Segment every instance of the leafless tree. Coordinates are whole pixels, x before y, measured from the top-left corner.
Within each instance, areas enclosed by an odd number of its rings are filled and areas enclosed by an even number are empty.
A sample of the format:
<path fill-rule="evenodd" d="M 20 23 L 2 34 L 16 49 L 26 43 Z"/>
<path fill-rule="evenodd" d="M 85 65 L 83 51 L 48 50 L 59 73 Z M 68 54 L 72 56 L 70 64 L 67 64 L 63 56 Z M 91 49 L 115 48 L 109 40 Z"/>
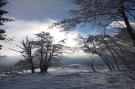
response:
<path fill-rule="evenodd" d="M 135 34 L 130 22 L 134 22 L 135 18 L 135 1 L 133 0 L 76 0 L 77 4 L 79 5 L 78 9 L 75 9 L 70 11 L 70 15 L 73 16 L 69 19 L 66 19 L 58 23 L 53 24 L 55 25 L 59 25 L 66 30 L 70 30 L 71 29 L 79 24 L 84 23 L 84 24 L 89 23 L 98 25 L 106 27 L 107 26 L 115 21 L 117 22 L 122 21 L 124 22 L 126 26 L 126 30 L 135 45 Z"/>
<path fill-rule="evenodd" d="M 86 39 L 85 43 L 89 49 L 86 50 L 92 50 L 89 52 L 94 53 L 100 56 L 108 66 L 109 69 L 110 67 L 112 71 L 112 69 L 115 70 L 115 65 L 117 69 L 120 70 L 121 70 L 120 67 L 120 65 L 125 65 L 125 67 L 131 70 L 134 70 L 134 68 L 130 66 L 133 65 L 134 61 L 135 60 L 131 57 L 134 57 L 135 53 L 134 55 L 134 50 L 131 50 L 129 49 L 133 47 L 126 45 L 119 39 L 114 36 L 115 37 L 112 37 L 108 35 L 99 35 L 95 36 L 91 36 Z M 133 63 L 130 62 L 132 61 Z M 90 45 L 92 46 L 89 46 Z"/>
<path fill-rule="evenodd" d="M 95 54 L 98 55 L 105 63 L 107 67 L 108 65 L 109 70 L 112 71 L 111 63 L 107 60 L 107 58 L 103 55 L 102 54 L 97 48 L 96 46 L 98 45 L 95 43 L 95 39 L 94 39 L 91 37 L 93 39 L 87 38 L 80 37 L 82 38 L 79 38 L 83 40 L 81 42 L 84 44 L 83 47 L 84 52 L 89 53 Z M 90 65 L 93 71 L 95 72 L 94 64 L 92 62 L 91 65 Z M 90 40 L 91 40 L 91 41 L 90 42 Z"/>
<path fill-rule="evenodd" d="M 62 46 L 63 45 L 58 44 L 54 44 L 53 41 L 53 37 L 49 34 L 51 33 L 46 32 L 43 32 L 36 34 L 37 40 L 36 38 L 35 44 L 37 49 L 36 54 L 37 55 L 39 56 L 40 60 L 40 68 L 41 72 L 47 72 L 49 66 L 50 66 L 52 59 L 55 55 L 55 53 L 59 51 L 60 48 L 61 50 Z"/>
<path fill-rule="evenodd" d="M 22 50 L 20 51 L 12 49 L 11 50 L 21 53 L 27 62 L 28 65 L 29 63 L 31 71 L 33 74 L 35 72 L 34 69 L 34 62 L 33 61 L 34 53 L 33 49 L 34 51 L 34 44 L 33 43 L 34 41 L 26 36 L 24 40 L 22 40 L 21 45 L 22 46 L 16 45 Z"/>

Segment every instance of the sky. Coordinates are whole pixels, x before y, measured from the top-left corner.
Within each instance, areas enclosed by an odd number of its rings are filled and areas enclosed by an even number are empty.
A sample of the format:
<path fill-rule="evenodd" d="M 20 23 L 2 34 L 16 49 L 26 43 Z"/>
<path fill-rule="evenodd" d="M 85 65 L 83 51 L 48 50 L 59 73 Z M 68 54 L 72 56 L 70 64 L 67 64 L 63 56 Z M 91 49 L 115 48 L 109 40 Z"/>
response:
<path fill-rule="evenodd" d="M 19 50 L 16 46 L 16 45 L 20 45 L 20 43 L 25 37 L 26 36 L 33 37 L 35 33 L 36 34 L 42 31 L 50 32 L 53 37 L 54 35 L 55 41 L 56 43 L 61 40 L 67 38 L 65 45 L 68 46 L 73 47 L 77 46 L 77 42 L 74 40 L 79 34 L 84 35 L 94 34 L 98 34 L 102 31 L 100 31 L 88 24 L 84 27 L 82 26 L 78 26 L 78 27 L 74 29 L 74 31 L 68 33 L 68 34 L 65 32 L 60 32 L 61 29 L 59 29 L 56 27 L 49 29 L 48 27 L 52 25 L 52 23 L 54 23 L 70 17 L 69 13 L 68 15 L 69 10 L 76 8 L 78 8 L 78 7 L 74 2 L 74 0 L 8 0 L 9 2 L 5 7 L 4 5 L 3 9 L 9 12 L 4 16 L 7 17 L 11 18 L 16 21 L 6 23 L 1 27 L 6 30 L 6 34 L 8 38 L 12 38 L 13 40 L 6 43 L 7 42 L 3 42 L 4 46 L 2 50 L 1 49 L 0 54 L 10 56 L 19 56 L 20 54 L 9 49 L 12 49 Z M 65 56 L 71 56 L 76 57 L 76 56 L 80 57 L 82 56 L 89 57 L 88 54 L 85 53 L 81 50 L 74 52 L 74 54 L 70 55 L 65 54 L 67 55 Z M 113 27 L 116 24 L 112 24 Z M 110 28 L 109 26 L 108 28 Z"/>
<path fill-rule="evenodd" d="M 73 3 L 73 0 L 57 0 L 59 1 L 55 0 L 9 0 L 10 3 L 6 6 L 6 8 L 9 12 L 8 15 L 18 20 L 18 19 L 20 20 L 33 21 L 31 20 L 42 21 L 47 20 L 49 18 L 54 19 L 58 19 L 56 20 L 67 18 L 68 14 L 66 13 L 71 9 L 77 6 Z"/>
<path fill-rule="evenodd" d="M 56 28 L 56 27 L 49 29 L 48 27 L 52 25 L 52 23 L 60 21 L 66 18 L 68 18 L 71 16 L 68 14 L 68 10 L 79 7 L 77 5 L 73 3 L 73 0 L 8 0 L 10 3 L 6 5 L 3 9 L 4 9 L 9 12 L 8 13 L 5 17 L 8 17 L 13 19 L 16 21 L 5 23 L 2 28 L 6 30 L 6 34 L 8 38 L 12 38 L 13 40 L 14 41 L 4 42 L 3 41 L 4 46 L 2 50 L 0 52 L 2 55 L 13 56 L 20 56 L 20 54 L 9 49 L 13 49 L 18 50 L 20 49 L 16 47 L 16 45 L 20 45 L 20 43 L 24 38 L 26 36 L 33 37 L 35 33 L 36 34 L 42 31 L 50 32 L 53 37 L 54 35 L 55 41 L 56 43 L 61 40 L 67 38 L 65 45 L 67 46 L 74 47 L 78 44 L 77 43 L 74 39 L 80 34 L 85 34 L 79 29 L 68 33 L 68 34 L 65 32 L 60 32 L 61 29 Z M 83 56 L 88 57 L 88 54 L 86 54 L 82 51 L 80 50 L 73 53 L 72 56 L 74 57 L 78 56 L 79 57 Z M 71 56 L 71 55 L 70 53 L 69 55 L 65 54 L 67 56 Z"/>

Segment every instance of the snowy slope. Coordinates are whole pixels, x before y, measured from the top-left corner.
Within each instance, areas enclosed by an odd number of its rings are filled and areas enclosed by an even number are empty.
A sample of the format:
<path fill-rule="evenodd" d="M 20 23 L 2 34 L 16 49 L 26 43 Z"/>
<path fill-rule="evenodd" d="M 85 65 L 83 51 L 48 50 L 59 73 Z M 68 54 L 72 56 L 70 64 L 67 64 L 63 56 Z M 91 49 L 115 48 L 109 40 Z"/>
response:
<path fill-rule="evenodd" d="M 65 71 L 63 72 L 50 72 L 46 74 L 34 73 L 36 74 L 27 74 L 19 75 L 13 78 L 12 77 L 6 78 L 2 80 L 0 80 L 0 89 L 133 89 L 135 88 L 134 81 L 135 83 L 135 77 L 133 76 L 135 73 L 129 73 L 127 76 L 126 73 L 120 72 L 104 72 L 96 73 L 88 72 L 90 73 L 84 72 L 73 72 Z M 132 88 L 133 86 L 134 88 Z"/>

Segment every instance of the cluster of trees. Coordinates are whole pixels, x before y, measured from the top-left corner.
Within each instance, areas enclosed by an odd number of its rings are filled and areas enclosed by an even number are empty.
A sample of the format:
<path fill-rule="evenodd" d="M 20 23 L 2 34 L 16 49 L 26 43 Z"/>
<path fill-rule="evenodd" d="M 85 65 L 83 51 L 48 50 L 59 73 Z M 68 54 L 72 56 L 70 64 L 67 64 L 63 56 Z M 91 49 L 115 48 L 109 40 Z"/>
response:
<path fill-rule="evenodd" d="M 131 46 L 127 45 L 126 45 L 122 42 L 124 41 L 117 38 L 121 36 L 118 36 L 112 37 L 108 35 L 98 35 L 94 36 L 89 36 L 86 38 L 81 37 L 78 39 L 82 40 L 80 41 L 82 45 L 81 49 L 85 50 L 84 51 L 84 52 L 98 55 L 104 62 L 109 69 L 110 71 L 117 70 L 121 70 L 121 66 L 119 65 L 125 65 L 125 68 L 128 68 L 130 70 L 134 70 L 134 67 L 131 66 L 134 65 L 135 61 L 134 59 L 135 55 L 134 51 Z M 91 56 L 90 60 L 91 60 L 90 64 L 91 68 L 93 71 L 94 72 L 96 72 L 96 69 L 94 68 L 95 64 L 94 61 L 95 63 L 94 58 L 93 60 Z M 123 69 L 123 66 L 122 67 Z"/>
<path fill-rule="evenodd" d="M 75 0 L 75 3 L 79 5 L 79 8 L 71 10 L 70 11 L 71 18 L 63 20 L 63 21 L 56 23 L 54 23 L 54 26 L 59 26 L 63 28 L 65 29 L 63 30 L 69 31 L 73 28 L 83 23 L 86 24 L 92 24 L 96 26 L 101 26 L 102 28 L 100 29 L 104 29 L 104 34 L 100 35 L 93 36 L 89 36 L 86 38 L 80 37 L 81 40 L 82 38 L 82 43 L 84 44 L 84 48 L 83 48 L 85 52 L 89 52 L 93 54 L 97 54 L 105 63 L 111 71 L 117 69 L 120 70 L 120 66 L 118 66 L 122 63 L 128 68 L 132 70 L 133 70 L 133 66 L 132 68 L 130 67 L 128 62 L 135 64 L 132 62 L 131 61 L 132 58 L 134 62 L 134 54 L 135 50 L 130 50 L 134 48 L 135 42 L 135 34 L 134 27 L 130 24 L 135 22 L 135 1 L 133 0 Z M 125 27 L 122 28 L 117 35 L 111 36 L 106 34 L 106 29 L 111 23 L 116 22 L 119 24 L 123 20 Z M 95 71 L 94 67 L 94 63 L 91 63 L 91 68 Z M 128 43 L 128 42 L 131 43 L 132 41 L 133 45 L 129 44 Z M 125 34 L 126 32 L 126 36 Z M 116 64 L 116 68 L 115 67 Z"/>
<path fill-rule="evenodd" d="M 133 0 L 75 0 L 76 2 L 80 7 L 81 8 L 75 9 L 70 11 L 70 15 L 73 16 L 69 19 L 66 19 L 58 23 L 53 24 L 55 25 L 59 25 L 66 30 L 70 30 L 71 29 L 79 24 L 84 23 L 84 24 L 87 23 L 98 25 L 105 27 L 106 27 L 112 23 L 115 22 L 123 21 L 125 23 L 126 27 L 126 29 L 125 29 L 129 35 L 129 36 L 132 40 L 134 44 L 135 40 L 135 33 L 133 27 L 132 27 L 130 22 L 134 22 L 135 18 L 134 13 L 135 15 L 135 1 Z"/>
<path fill-rule="evenodd" d="M 58 56 L 59 52 L 60 54 L 60 49 L 62 49 L 63 45 L 59 43 L 55 44 L 54 45 L 53 38 L 50 34 L 51 33 L 45 32 L 40 32 L 42 33 L 35 34 L 35 40 L 31 39 L 27 37 L 20 43 L 23 45 L 19 46 L 21 49 L 22 50 L 17 52 L 23 53 L 22 54 L 26 60 L 26 62 L 30 67 L 32 73 L 36 72 L 34 70 L 35 62 L 34 64 L 34 59 L 39 59 L 39 63 L 35 63 L 39 65 L 38 67 L 40 68 L 40 72 L 47 72 L 48 69 L 50 65 L 53 58 L 57 56 Z"/>
<path fill-rule="evenodd" d="M 120 66 L 118 66 L 122 63 L 128 68 L 132 70 L 133 70 L 129 65 L 128 61 L 126 57 L 134 57 L 134 50 L 129 50 L 135 46 L 135 33 L 134 28 L 131 24 L 131 22 L 134 23 L 135 19 L 135 1 L 133 0 L 75 0 L 75 3 L 79 5 L 79 8 L 70 11 L 71 18 L 62 21 L 54 24 L 54 27 L 58 25 L 65 29 L 63 30 L 68 30 L 68 31 L 73 28 L 80 24 L 84 23 L 84 24 L 88 23 L 92 24 L 96 26 L 102 26 L 106 31 L 106 27 L 110 25 L 111 23 L 115 22 L 119 23 L 119 21 L 123 21 L 126 27 L 120 30 L 118 34 L 114 36 L 110 36 L 105 33 L 102 35 L 90 36 L 87 38 L 80 37 L 79 39 L 81 39 L 84 46 L 83 47 L 84 52 L 88 52 L 93 54 L 97 54 L 105 63 L 111 71 L 116 69 L 120 70 Z M 47 72 L 47 70 L 51 63 L 51 61 L 55 55 L 57 55 L 60 50 L 61 48 L 62 50 L 62 45 L 58 43 L 59 44 L 54 44 L 53 41 L 53 37 L 47 32 L 42 32 L 38 34 L 34 34 L 36 39 L 31 39 L 27 37 L 22 42 L 20 48 L 23 50 L 18 52 L 22 53 L 22 54 L 27 61 L 27 62 L 30 66 L 32 73 L 34 73 L 35 63 L 34 65 L 33 59 L 40 59 L 40 61 L 38 64 L 41 71 L 42 72 Z M 13 21 L 10 19 L 4 18 L 3 15 L 7 13 L 6 11 L 2 10 L 0 10 L 0 25 L 4 25 L 2 24 L 7 21 Z M 4 40 L 5 38 L 4 34 L 5 30 L 0 29 L 0 40 Z M 0 8 L 6 4 L 7 4 L 6 0 L 0 0 Z M 94 68 L 94 63 L 91 63 L 91 67 L 95 73 L 96 70 Z M 128 44 L 130 38 L 133 44 L 132 46 Z M 127 44 L 129 45 L 124 45 Z M 0 47 L 1 49 L 1 44 Z"/>

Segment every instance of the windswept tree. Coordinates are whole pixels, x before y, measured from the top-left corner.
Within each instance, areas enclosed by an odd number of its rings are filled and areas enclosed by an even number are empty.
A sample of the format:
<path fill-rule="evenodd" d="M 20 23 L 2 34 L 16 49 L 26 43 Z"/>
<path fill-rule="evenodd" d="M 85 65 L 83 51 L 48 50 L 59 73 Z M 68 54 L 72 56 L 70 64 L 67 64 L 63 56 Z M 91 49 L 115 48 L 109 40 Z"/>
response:
<path fill-rule="evenodd" d="M 36 72 L 34 70 L 34 64 L 33 60 L 34 54 L 34 46 L 35 46 L 33 42 L 34 42 L 34 41 L 26 36 L 24 40 L 22 40 L 21 45 L 22 46 L 17 46 L 22 50 L 20 51 L 19 51 L 12 49 L 11 50 L 21 53 L 25 59 L 25 63 L 26 63 L 28 67 L 30 67 L 32 73 Z"/>
<path fill-rule="evenodd" d="M 42 32 L 37 34 L 36 33 L 36 38 L 37 38 L 35 42 L 36 48 L 37 48 L 36 55 L 39 56 L 40 60 L 40 68 L 41 72 L 47 72 L 48 69 L 51 63 L 52 59 L 57 53 L 59 50 L 60 48 L 61 50 L 62 46 L 61 44 L 54 44 L 53 42 L 53 38 L 50 33 L 46 32 Z"/>
<path fill-rule="evenodd" d="M 134 62 L 134 51 L 133 49 L 131 50 L 132 47 L 127 45 L 124 45 L 121 41 L 121 39 L 117 39 L 121 36 L 120 35 L 114 36 L 112 37 L 108 35 L 97 35 L 95 36 L 90 36 L 86 38 L 80 37 L 80 39 L 82 39 L 81 43 L 83 43 L 83 48 L 81 48 L 85 51 L 83 52 L 95 54 L 99 56 L 101 58 L 111 71 L 114 70 L 121 70 L 120 65 L 125 65 L 125 68 L 127 68 L 131 70 L 134 70 L 134 66 L 133 68 Z M 90 66 L 92 67 L 91 64 Z M 123 39 L 122 40 L 123 42 Z"/>
<path fill-rule="evenodd" d="M 95 38 L 97 38 L 93 36 L 89 36 L 88 38 L 79 37 L 79 41 L 82 46 L 81 49 L 85 50 L 84 51 L 84 52 L 98 55 L 104 62 L 110 71 L 114 70 L 113 69 L 111 66 L 111 62 L 108 60 L 107 59 L 102 53 L 100 50 L 99 52 L 98 45 L 97 46 L 98 42 L 96 44 Z M 90 65 L 89 65 L 93 71 L 93 72 L 97 72 L 96 71 L 94 67 L 94 61 L 96 60 L 92 59 L 95 57 L 91 57 Z"/>
<path fill-rule="evenodd" d="M 57 23 L 54 25 L 61 25 L 64 29 L 68 30 L 78 25 L 78 24 L 85 23 L 93 23 L 97 25 L 101 25 L 101 26 L 105 27 L 114 22 L 124 21 L 122 22 L 124 22 L 126 26 L 126 30 L 135 45 L 135 33 L 134 29 L 131 25 L 131 21 L 132 22 L 134 23 L 135 19 L 135 1 L 133 0 L 75 0 L 76 2 L 80 7 L 77 9 L 72 10 L 70 11 L 70 15 L 73 16 L 69 19 L 66 19 L 60 22 L 61 23 Z"/>

